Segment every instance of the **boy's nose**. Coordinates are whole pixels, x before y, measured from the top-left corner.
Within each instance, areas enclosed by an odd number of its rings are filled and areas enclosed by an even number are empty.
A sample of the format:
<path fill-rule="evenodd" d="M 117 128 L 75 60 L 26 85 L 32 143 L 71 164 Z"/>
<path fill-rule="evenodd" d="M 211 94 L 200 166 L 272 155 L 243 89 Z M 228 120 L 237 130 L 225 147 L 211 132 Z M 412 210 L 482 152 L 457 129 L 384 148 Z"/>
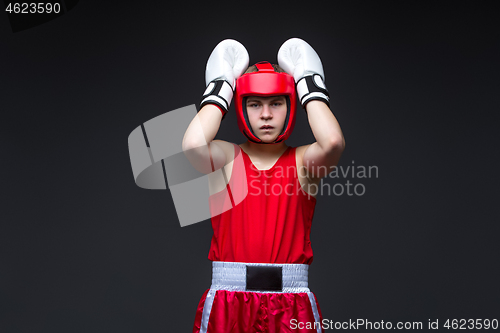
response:
<path fill-rule="evenodd" d="M 267 104 L 263 104 L 263 109 L 261 115 L 263 117 L 273 118 L 272 117 L 272 113 L 270 109 L 270 106 Z"/>

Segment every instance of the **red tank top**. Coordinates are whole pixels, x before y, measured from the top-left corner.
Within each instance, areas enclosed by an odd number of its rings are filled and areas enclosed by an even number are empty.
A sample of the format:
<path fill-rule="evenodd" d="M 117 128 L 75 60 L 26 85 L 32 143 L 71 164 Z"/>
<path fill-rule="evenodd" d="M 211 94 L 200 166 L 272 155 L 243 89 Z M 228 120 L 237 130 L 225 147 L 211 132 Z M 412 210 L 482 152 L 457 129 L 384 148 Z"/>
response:
<path fill-rule="evenodd" d="M 254 166 L 249 157 L 239 146 L 235 145 L 235 157 L 228 190 L 228 186 L 222 191 L 211 196 L 209 202 L 211 213 L 220 209 L 221 200 L 230 206 L 229 197 L 245 186 L 246 181 L 248 192 L 242 201 L 232 208 L 211 218 L 213 234 L 208 258 L 213 261 L 246 262 L 259 263 L 282 263 L 311 264 L 313 256 L 310 240 L 310 229 L 316 203 L 316 198 L 310 196 L 301 189 L 297 173 L 295 153 L 297 147 L 289 147 L 269 170 L 259 170 Z M 241 152 L 243 158 L 235 158 Z"/>

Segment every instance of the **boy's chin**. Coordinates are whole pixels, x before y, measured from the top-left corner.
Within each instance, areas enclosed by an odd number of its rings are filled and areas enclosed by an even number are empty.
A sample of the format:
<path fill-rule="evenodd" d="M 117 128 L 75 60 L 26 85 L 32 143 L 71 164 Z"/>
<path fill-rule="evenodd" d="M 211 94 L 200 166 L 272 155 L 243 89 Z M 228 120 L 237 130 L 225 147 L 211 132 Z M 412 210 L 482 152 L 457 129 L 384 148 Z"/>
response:
<path fill-rule="evenodd" d="M 278 136 L 279 135 L 272 136 L 272 137 L 268 135 L 254 135 L 258 138 L 263 141 L 263 143 L 269 144 L 274 143 L 274 142 Z"/>
<path fill-rule="evenodd" d="M 260 138 L 263 142 L 263 143 L 270 144 L 275 143 L 273 142 L 277 139 L 275 138 L 270 139 L 264 138 L 264 139 Z"/>

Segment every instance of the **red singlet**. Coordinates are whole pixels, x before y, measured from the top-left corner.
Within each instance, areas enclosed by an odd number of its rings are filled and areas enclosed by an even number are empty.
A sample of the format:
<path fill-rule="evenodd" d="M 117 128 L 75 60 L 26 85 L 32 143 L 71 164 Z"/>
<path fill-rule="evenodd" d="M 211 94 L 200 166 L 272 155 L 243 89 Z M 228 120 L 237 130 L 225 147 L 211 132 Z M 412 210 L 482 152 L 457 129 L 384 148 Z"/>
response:
<path fill-rule="evenodd" d="M 311 264 L 313 256 L 310 240 L 310 229 L 316 203 L 316 198 L 309 195 L 301 189 L 297 173 L 295 153 L 297 147 L 289 147 L 269 170 L 259 170 L 254 166 L 249 157 L 239 146 L 235 145 L 235 157 L 241 151 L 243 159 L 234 159 L 233 168 L 228 187 L 234 192 L 246 182 L 248 189 L 248 194 L 237 206 L 211 218 L 214 233 L 212 239 L 208 258 L 213 261 L 245 262 L 254 263 L 280 263 Z M 216 202 L 220 205 L 220 196 L 226 193 L 216 193 L 211 196 L 209 202 L 211 211 L 217 211 Z"/>

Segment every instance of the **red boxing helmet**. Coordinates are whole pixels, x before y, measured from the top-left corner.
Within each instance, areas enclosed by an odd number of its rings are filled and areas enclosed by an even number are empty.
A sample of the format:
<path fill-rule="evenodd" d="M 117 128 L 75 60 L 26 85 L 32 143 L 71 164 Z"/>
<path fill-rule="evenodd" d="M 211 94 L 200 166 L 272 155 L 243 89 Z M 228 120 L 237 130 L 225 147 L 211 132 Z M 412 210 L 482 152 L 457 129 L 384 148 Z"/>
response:
<path fill-rule="evenodd" d="M 296 92 L 294 78 L 288 73 L 277 73 L 269 62 L 260 62 L 256 64 L 258 71 L 244 74 L 236 80 L 235 93 L 235 104 L 238 126 L 241 132 L 251 141 L 255 143 L 266 144 L 254 134 L 248 118 L 246 106 L 246 97 L 251 96 L 261 96 L 265 97 L 272 96 L 285 96 L 287 107 L 287 114 L 282 132 L 281 132 L 273 143 L 278 143 L 287 139 L 290 135 L 295 125 L 296 107 Z"/>

